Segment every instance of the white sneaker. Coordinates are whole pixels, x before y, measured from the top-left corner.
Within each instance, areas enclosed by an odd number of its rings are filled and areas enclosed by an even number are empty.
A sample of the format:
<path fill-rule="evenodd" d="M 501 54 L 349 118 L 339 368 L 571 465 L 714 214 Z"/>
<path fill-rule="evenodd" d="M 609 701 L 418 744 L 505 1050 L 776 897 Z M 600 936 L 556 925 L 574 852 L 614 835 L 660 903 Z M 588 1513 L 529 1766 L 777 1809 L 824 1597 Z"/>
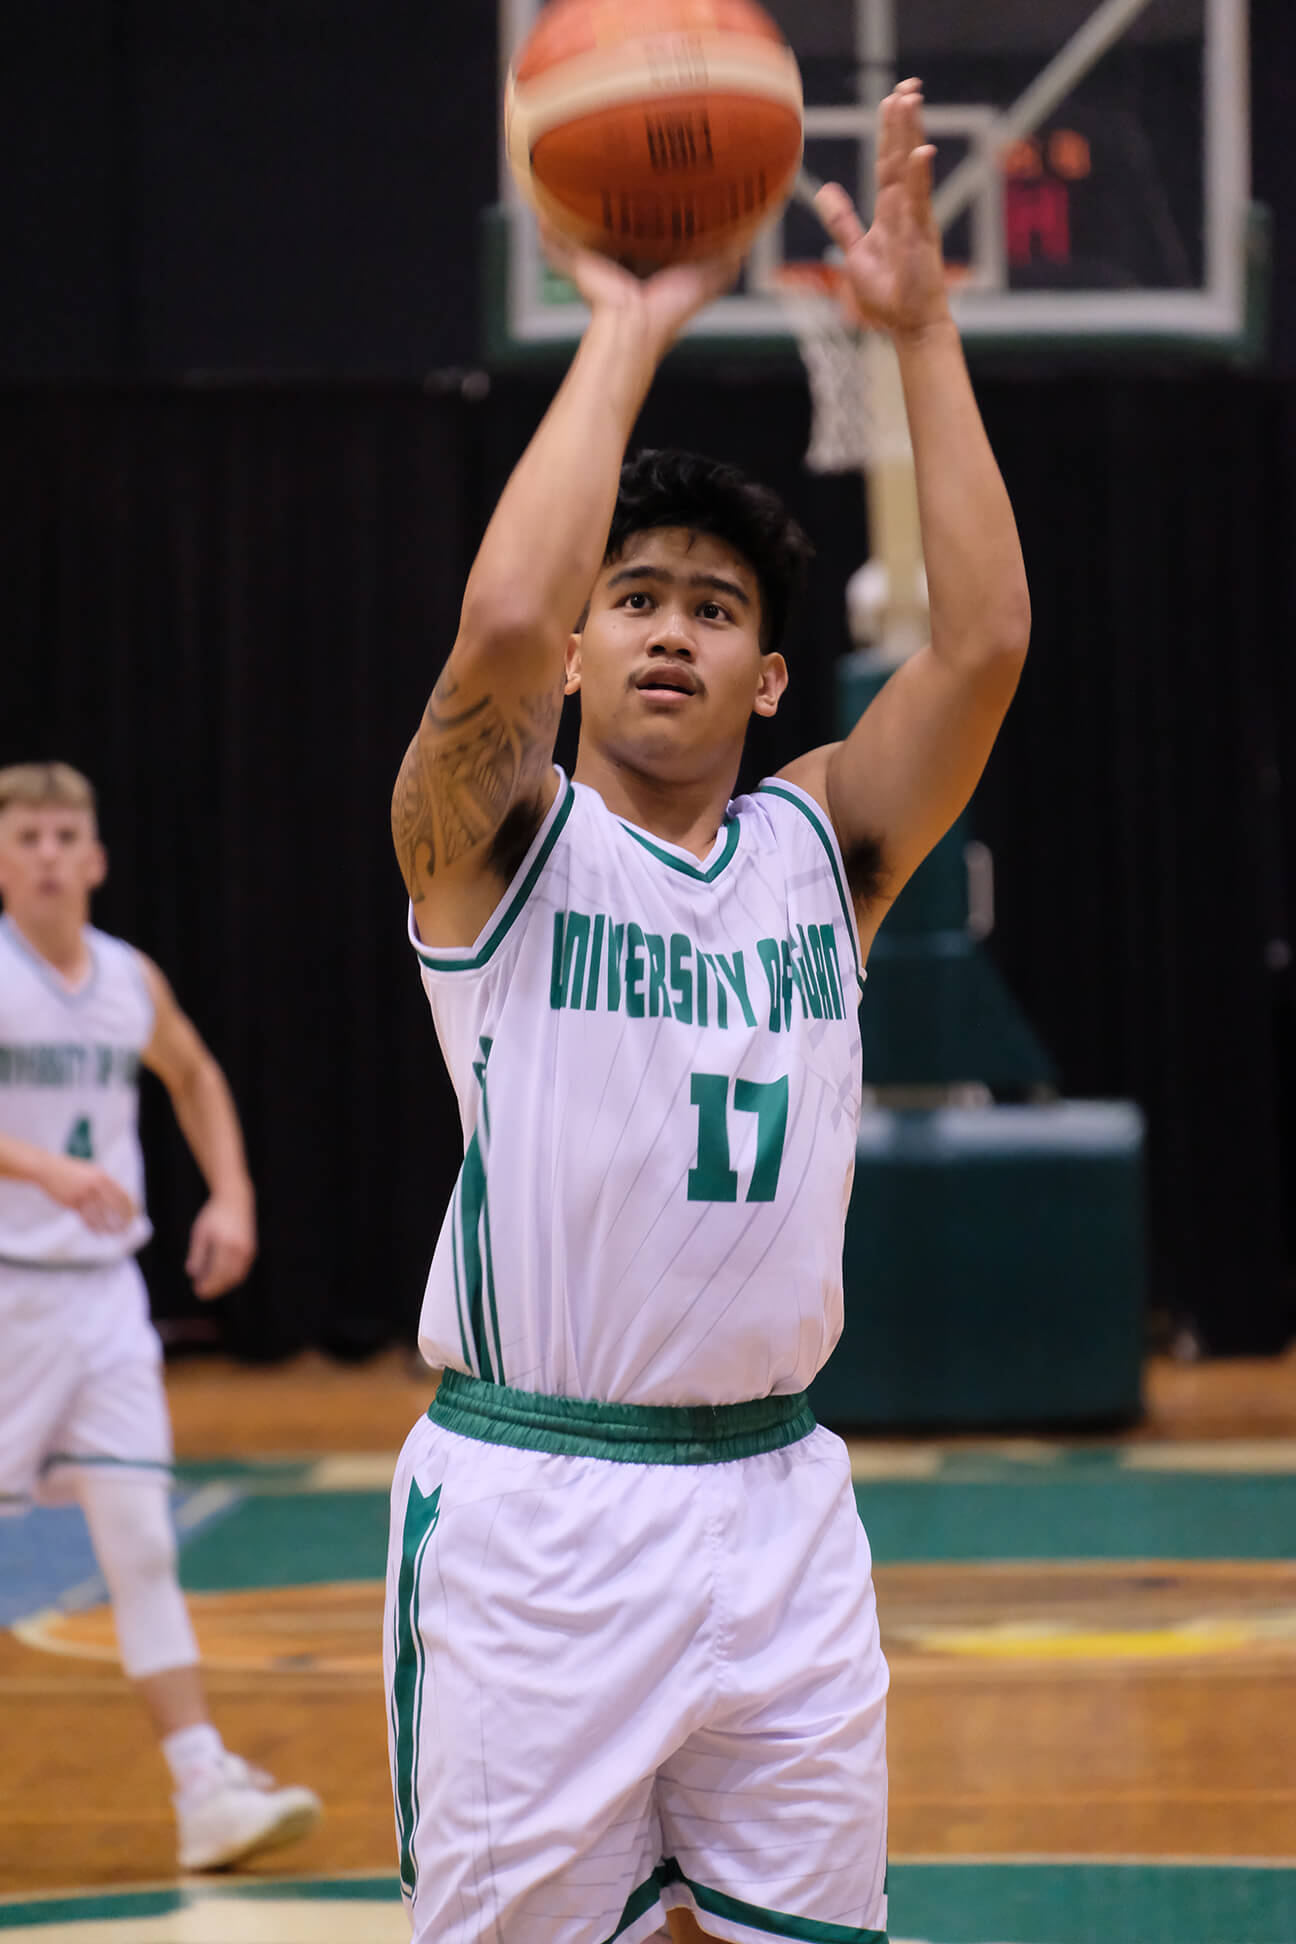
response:
<path fill-rule="evenodd" d="M 297 1840 L 313 1829 L 323 1811 L 319 1798 L 306 1787 L 278 1787 L 271 1776 L 227 1751 L 211 1778 L 173 1798 L 178 1828 L 178 1866 L 183 1872 L 216 1869 Z"/>

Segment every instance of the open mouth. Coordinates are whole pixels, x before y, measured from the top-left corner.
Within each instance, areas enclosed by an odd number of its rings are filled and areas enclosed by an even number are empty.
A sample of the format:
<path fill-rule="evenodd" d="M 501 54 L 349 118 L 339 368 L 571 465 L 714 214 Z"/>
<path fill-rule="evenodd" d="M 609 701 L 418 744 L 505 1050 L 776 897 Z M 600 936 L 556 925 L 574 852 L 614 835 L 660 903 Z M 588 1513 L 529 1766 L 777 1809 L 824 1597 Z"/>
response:
<path fill-rule="evenodd" d="M 635 685 L 639 693 L 659 698 L 687 698 L 697 694 L 699 686 L 691 670 L 679 665 L 652 669 L 640 678 Z"/>

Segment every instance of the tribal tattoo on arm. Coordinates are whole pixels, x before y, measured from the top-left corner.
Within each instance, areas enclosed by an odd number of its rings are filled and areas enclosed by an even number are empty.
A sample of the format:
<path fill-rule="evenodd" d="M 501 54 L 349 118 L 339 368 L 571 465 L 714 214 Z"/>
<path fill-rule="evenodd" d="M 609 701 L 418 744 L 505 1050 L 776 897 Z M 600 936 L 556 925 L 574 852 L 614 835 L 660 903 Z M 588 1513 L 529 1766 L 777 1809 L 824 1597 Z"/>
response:
<path fill-rule="evenodd" d="M 396 853 L 411 899 L 416 903 L 428 895 L 434 875 L 494 838 L 510 809 L 536 796 L 550 765 L 562 702 L 562 689 L 510 698 L 506 706 L 487 693 L 465 707 L 455 706 L 460 683 L 446 669 L 434 689 L 418 731 L 405 754 L 393 794 L 391 824 Z"/>

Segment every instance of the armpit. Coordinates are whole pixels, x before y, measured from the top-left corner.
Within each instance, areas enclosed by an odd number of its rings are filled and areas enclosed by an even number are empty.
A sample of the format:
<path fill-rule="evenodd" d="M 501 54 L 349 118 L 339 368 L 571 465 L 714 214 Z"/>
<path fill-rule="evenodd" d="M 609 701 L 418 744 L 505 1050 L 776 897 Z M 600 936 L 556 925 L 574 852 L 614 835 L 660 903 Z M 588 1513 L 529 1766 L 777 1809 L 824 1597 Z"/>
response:
<path fill-rule="evenodd" d="M 512 882 L 539 830 L 545 815 L 545 805 L 538 798 L 530 802 L 515 804 L 501 823 L 488 853 L 488 865 L 506 886 Z"/>
<path fill-rule="evenodd" d="M 886 892 L 889 876 L 880 839 L 867 835 L 843 850 L 848 886 L 856 906 L 867 908 Z"/>

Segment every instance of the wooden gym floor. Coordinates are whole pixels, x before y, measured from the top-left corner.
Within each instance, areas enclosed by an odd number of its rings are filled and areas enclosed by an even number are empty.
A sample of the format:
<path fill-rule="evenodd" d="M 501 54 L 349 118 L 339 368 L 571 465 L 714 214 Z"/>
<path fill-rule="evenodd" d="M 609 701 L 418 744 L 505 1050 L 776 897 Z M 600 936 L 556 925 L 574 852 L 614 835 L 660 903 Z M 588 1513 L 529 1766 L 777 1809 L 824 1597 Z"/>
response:
<path fill-rule="evenodd" d="M 893 1937 L 943 1944 L 1173 1944 L 1292 1944 L 1296 1937 L 1296 1348 L 1281 1360 L 1148 1368 L 1146 1422 L 1122 1440 L 855 1441 L 858 1501 L 873 1543 L 884 1638 L 893 1673 L 890 1731 Z M 396 1895 L 378 1646 L 388 1478 L 396 1449 L 430 1393 L 425 1375 L 397 1353 L 355 1370 L 308 1357 L 272 1371 L 194 1360 L 171 1370 L 183 1570 L 206 1659 L 213 1711 L 230 1745 L 325 1797 L 327 1818 L 312 1838 L 224 1886 L 175 1889 L 167 1783 L 143 1716 L 114 1664 L 110 1624 L 76 1512 L 42 1512 L 0 1530 L 0 1928 L 34 1940 L 233 1943 L 234 1938 L 380 1943 L 407 1935 Z"/>

